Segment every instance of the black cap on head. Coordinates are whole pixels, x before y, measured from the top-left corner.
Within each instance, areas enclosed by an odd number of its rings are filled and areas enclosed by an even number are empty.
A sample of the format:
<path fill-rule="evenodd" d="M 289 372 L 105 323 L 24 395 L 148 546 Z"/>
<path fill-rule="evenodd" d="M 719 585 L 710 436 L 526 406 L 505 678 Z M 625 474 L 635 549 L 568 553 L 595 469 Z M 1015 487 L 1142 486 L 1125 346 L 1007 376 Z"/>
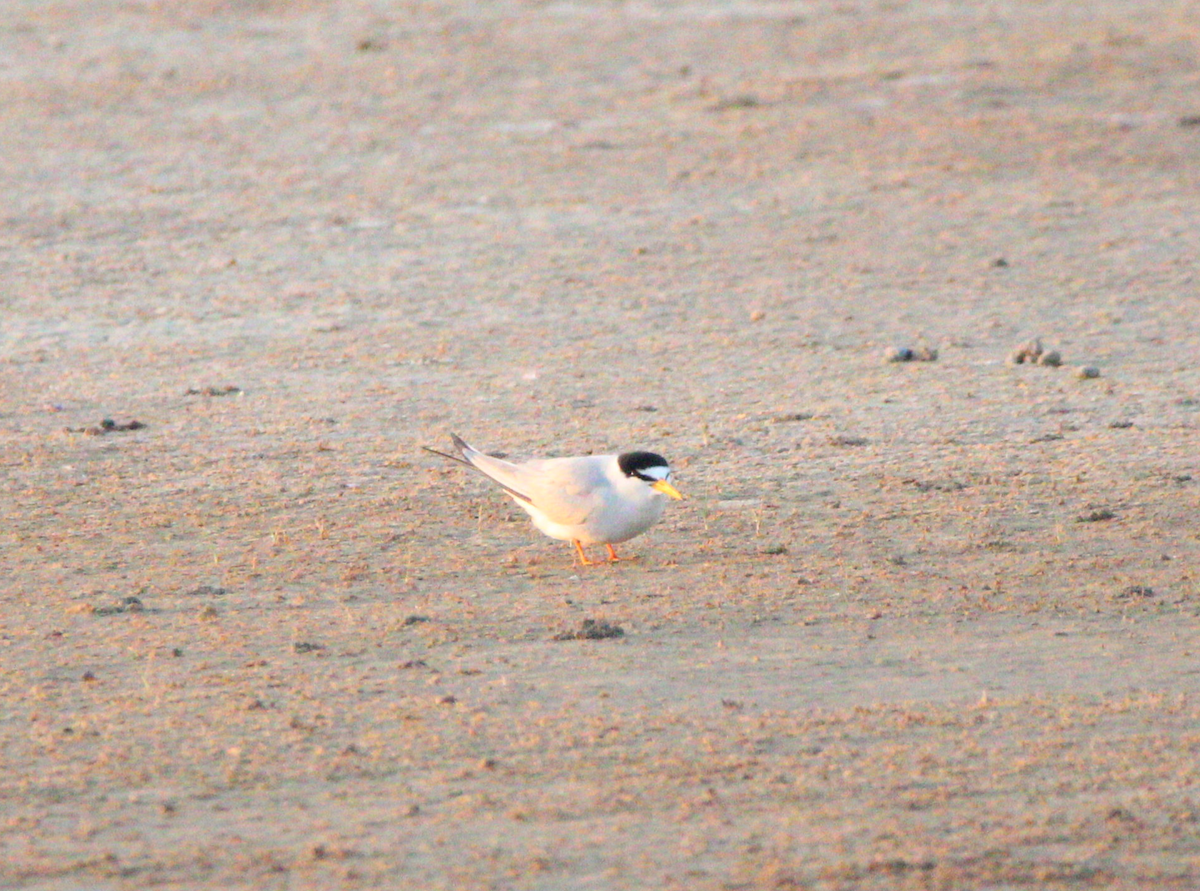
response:
<path fill-rule="evenodd" d="M 644 451 L 636 451 L 620 454 L 617 459 L 620 470 L 627 476 L 634 477 L 653 483 L 666 477 L 662 470 L 669 470 L 669 465 L 665 458 L 657 454 Z M 653 468 L 661 468 L 656 474 L 646 473 Z"/>

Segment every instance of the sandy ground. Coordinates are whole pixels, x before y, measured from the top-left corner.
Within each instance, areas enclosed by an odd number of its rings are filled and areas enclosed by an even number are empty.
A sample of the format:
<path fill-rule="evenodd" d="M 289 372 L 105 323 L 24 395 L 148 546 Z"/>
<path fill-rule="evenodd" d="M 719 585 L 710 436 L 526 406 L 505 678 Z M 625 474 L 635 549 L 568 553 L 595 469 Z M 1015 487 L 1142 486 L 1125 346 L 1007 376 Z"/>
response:
<path fill-rule="evenodd" d="M 8 0 L 0 27 L 0 461 L 0 692 L 0 885 L 13 888 L 993 889 L 1200 888 L 1200 299 L 1200 31 L 1192 3 L 690 2 L 177 2 Z M 646 447 L 669 456 L 688 499 L 625 551 L 639 559 L 583 570 L 481 479 L 418 451 L 453 432 L 516 457 Z M 1014 346 L 1038 335 L 1063 367 L 1005 364 Z M 588 618 L 621 626 L 618 639 L 558 640 Z M 886 348 L 936 347 L 936 362 L 885 363 Z"/>

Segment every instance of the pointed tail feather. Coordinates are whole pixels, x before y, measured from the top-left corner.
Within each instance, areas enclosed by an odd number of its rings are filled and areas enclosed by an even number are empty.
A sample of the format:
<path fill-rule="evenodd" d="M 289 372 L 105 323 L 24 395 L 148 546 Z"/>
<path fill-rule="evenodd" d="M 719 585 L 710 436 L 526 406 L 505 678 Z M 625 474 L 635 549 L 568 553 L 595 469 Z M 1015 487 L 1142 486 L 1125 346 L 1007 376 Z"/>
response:
<path fill-rule="evenodd" d="M 528 496 L 499 480 L 470 460 L 470 454 L 482 454 L 467 443 L 456 434 L 452 433 L 451 438 L 454 445 L 462 452 L 462 457 L 453 455 L 428 447 L 422 446 L 423 450 L 466 466 L 486 476 L 515 498 L 532 504 L 532 499 Z"/>
<path fill-rule="evenodd" d="M 426 451 L 439 456 L 472 468 L 478 471 L 478 468 L 463 456 L 452 455 L 423 445 L 421 448 Z M 456 434 L 451 433 L 451 438 L 453 443 L 464 455 L 468 451 L 476 451 L 460 437 Z"/>

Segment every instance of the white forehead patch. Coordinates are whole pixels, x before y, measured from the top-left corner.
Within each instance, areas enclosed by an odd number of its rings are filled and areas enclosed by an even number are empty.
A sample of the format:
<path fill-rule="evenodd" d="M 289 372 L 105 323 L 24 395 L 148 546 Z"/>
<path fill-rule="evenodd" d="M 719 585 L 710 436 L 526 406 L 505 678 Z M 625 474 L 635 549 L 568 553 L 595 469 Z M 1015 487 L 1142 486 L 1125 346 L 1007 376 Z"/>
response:
<path fill-rule="evenodd" d="M 640 471 L 641 475 L 651 478 L 657 481 L 664 480 L 668 478 L 671 472 L 669 467 L 661 465 L 654 465 Z"/>

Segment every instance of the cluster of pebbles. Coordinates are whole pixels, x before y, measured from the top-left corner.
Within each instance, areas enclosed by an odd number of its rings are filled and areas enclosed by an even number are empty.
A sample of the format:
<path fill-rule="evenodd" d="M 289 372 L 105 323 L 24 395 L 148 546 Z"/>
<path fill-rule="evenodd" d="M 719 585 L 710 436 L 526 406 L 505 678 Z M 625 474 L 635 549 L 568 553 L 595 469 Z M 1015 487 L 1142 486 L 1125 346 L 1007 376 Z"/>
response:
<path fill-rule="evenodd" d="M 188 388 L 183 395 L 189 396 L 200 395 L 204 396 L 217 397 L 243 394 L 242 388 L 232 385 L 224 386 L 209 386 L 200 388 L 194 387 Z"/>
<path fill-rule="evenodd" d="M 81 433 L 91 436 L 101 436 L 116 432 L 123 432 L 144 429 L 147 425 L 137 419 L 119 423 L 110 418 L 105 418 L 97 425 L 77 428 L 67 427 L 65 431 L 71 433 Z"/>
<path fill-rule="evenodd" d="M 577 630 L 567 630 L 554 636 L 553 640 L 557 641 L 580 640 L 597 640 L 623 637 L 625 633 L 622 627 L 615 624 L 611 624 L 606 621 L 587 618 L 582 621 L 581 627 Z"/>
<path fill-rule="evenodd" d="M 1035 364 L 1056 367 L 1062 365 L 1061 353 L 1055 350 L 1044 350 L 1040 340 L 1036 338 L 1017 347 L 1008 357 L 1009 364 Z"/>
<path fill-rule="evenodd" d="M 1056 350 L 1047 350 L 1043 348 L 1040 338 L 1036 338 L 1019 346 L 1011 352 L 1008 358 L 1008 364 L 1012 365 L 1029 364 L 1051 367 L 1058 367 L 1063 364 L 1061 354 Z M 1100 377 L 1100 370 L 1094 366 L 1080 366 L 1075 369 L 1076 376 L 1082 379 Z"/>
<path fill-rule="evenodd" d="M 1011 365 L 1020 365 L 1025 364 L 1049 367 L 1059 367 L 1063 365 L 1063 358 L 1058 350 L 1044 348 L 1040 338 L 1035 338 L 1016 347 L 1009 355 L 1007 361 Z M 938 349 L 928 346 L 910 347 L 890 346 L 883 353 L 883 361 L 887 363 L 933 362 L 938 360 Z M 1094 366 L 1085 365 L 1074 368 L 1074 374 L 1081 379 L 1100 378 L 1100 369 Z"/>

